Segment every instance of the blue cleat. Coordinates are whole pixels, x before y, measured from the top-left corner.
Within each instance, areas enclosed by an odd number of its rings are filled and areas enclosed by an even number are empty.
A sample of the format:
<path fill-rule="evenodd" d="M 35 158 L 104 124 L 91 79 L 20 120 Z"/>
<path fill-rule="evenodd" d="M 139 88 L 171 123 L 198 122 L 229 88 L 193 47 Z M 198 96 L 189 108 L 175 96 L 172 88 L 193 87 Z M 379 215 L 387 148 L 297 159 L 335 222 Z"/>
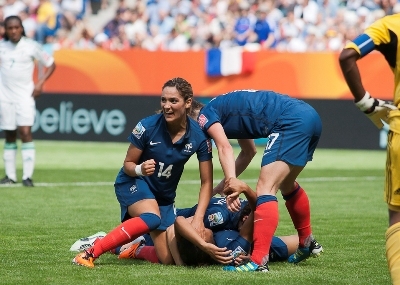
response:
<path fill-rule="evenodd" d="M 269 272 L 268 264 L 266 264 L 262 266 L 258 265 L 255 263 L 251 261 L 247 263 L 239 266 L 227 266 L 223 267 L 223 270 L 226 271 L 245 272 L 252 272 L 256 271 L 263 272 Z"/>
<path fill-rule="evenodd" d="M 295 253 L 288 258 L 288 262 L 291 263 L 296 264 L 309 258 L 310 256 L 315 257 L 319 257 L 323 252 L 323 248 L 316 240 L 312 240 L 310 246 L 308 247 L 302 248 L 298 248 Z"/>

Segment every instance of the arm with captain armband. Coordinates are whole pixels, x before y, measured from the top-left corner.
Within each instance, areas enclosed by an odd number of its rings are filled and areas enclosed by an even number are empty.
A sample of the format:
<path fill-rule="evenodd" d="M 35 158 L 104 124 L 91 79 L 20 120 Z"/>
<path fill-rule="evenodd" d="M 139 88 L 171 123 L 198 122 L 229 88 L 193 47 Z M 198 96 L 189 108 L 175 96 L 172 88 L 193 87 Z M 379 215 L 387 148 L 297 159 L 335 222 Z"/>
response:
<path fill-rule="evenodd" d="M 390 110 L 395 110 L 398 108 L 390 101 L 386 101 L 374 98 L 370 96 L 369 92 L 366 92 L 364 97 L 359 101 L 354 104 L 374 123 L 377 128 L 381 129 L 383 126 L 383 121 L 388 124 L 388 114 Z"/>

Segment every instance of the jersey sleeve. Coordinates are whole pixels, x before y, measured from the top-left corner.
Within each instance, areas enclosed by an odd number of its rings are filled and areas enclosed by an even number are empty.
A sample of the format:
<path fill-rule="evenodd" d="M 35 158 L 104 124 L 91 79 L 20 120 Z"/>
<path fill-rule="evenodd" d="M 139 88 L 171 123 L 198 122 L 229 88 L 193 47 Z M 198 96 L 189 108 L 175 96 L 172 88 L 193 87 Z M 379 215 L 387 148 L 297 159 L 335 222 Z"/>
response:
<path fill-rule="evenodd" d="M 210 106 L 206 106 L 201 110 L 199 115 L 198 118 L 198 123 L 200 127 L 203 131 L 207 131 L 210 126 L 215 123 L 220 121 L 220 119 L 214 108 Z"/>
<path fill-rule="evenodd" d="M 360 54 L 361 58 L 368 54 L 376 48 L 374 47 L 390 42 L 390 37 L 388 31 L 382 19 L 380 19 L 372 24 L 365 30 L 363 34 L 360 35 L 352 41 L 346 44 L 345 48 L 352 48 L 356 50 Z"/>
<path fill-rule="evenodd" d="M 33 55 L 36 60 L 42 64 L 47 67 L 50 67 L 54 62 L 54 58 L 45 51 L 40 44 L 35 42 L 34 45 L 34 51 Z"/>
<path fill-rule="evenodd" d="M 200 162 L 205 161 L 211 160 L 212 158 L 212 145 L 210 139 L 204 139 L 200 144 L 200 145 L 197 151 L 197 158 Z"/>
<path fill-rule="evenodd" d="M 144 124 L 143 120 L 139 122 L 132 131 L 128 139 L 133 145 L 142 150 L 143 150 L 146 144 L 146 139 L 147 135 L 145 126 L 142 124 Z"/>

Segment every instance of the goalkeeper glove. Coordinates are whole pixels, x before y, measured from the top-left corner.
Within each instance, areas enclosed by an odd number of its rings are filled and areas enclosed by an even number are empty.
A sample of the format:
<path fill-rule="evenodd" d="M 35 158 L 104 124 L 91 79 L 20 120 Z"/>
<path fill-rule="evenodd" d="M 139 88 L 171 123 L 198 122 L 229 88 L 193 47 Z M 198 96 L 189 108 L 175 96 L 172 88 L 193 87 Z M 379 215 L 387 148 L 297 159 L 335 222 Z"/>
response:
<path fill-rule="evenodd" d="M 391 110 L 395 110 L 398 108 L 390 101 L 385 101 L 378 99 L 372 98 L 368 92 L 366 92 L 364 97 L 359 101 L 354 104 L 374 123 L 377 128 L 381 129 L 383 126 L 382 120 L 388 124 L 388 112 Z"/>

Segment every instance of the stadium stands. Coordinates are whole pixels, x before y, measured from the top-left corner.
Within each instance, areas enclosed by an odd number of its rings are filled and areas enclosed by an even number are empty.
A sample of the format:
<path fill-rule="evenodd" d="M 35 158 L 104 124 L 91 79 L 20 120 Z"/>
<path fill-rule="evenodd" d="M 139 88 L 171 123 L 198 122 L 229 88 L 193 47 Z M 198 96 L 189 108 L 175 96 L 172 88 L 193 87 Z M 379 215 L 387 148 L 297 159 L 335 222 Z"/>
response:
<path fill-rule="evenodd" d="M 58 0 L 0 0 L 0 19 L 12 15 L 21 15 L 27 35 L 48 46 L 49 51 L 65 48 L 88 49 L 102 48 L 112 50 L 121 50 L 133 48 L 152 50 L 182 51 L 206 49 L 216 47 L 221 48 L 239 45 L 253 50 L 262 49 L 275 49 L 279 51 L 302 52 L 339 51 L 347 40 L 351 39 L 373 21 L 385 15 L 400 12 L 400 2 L 394 0 L 231 0 Z"/>

